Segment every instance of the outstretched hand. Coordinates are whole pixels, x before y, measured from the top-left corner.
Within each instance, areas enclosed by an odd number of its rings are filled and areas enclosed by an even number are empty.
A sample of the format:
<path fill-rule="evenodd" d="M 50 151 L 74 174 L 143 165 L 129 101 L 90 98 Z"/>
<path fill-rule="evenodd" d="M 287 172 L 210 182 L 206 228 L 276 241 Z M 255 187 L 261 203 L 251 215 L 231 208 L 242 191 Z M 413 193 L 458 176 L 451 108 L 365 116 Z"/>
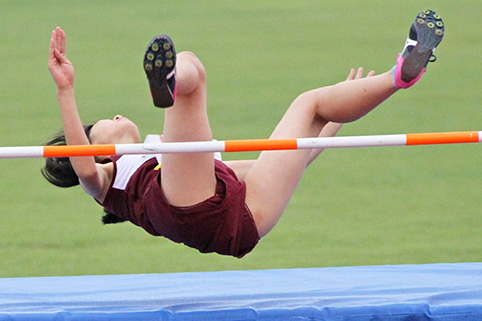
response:
<path fill-rule="evenodd" d="M 66 41 L 65 32 L 61 28 L 57 27 L 56 29 L 52 31 L 52 36 L 50 40 L 49 60 L 48 67 L 55 82 L 59 90 L 60 89 L 69 89 L 73 88 L 75 75 L 74 69 L 72 63 L 65 57 L 66 47 Z"/>

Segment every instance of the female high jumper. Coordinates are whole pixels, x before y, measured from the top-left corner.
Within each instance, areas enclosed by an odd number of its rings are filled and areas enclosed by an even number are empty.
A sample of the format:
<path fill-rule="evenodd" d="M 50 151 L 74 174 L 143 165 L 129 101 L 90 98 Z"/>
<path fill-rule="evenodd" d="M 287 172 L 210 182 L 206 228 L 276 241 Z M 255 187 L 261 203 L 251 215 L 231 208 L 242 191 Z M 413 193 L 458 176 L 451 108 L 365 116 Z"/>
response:
<path fill-rule="evenodd" d="M 175 242 L 183 243 L 204 253 L 214 252 L 241 258 L 252 250 L 261 238 L 275 226 L 282 215 L 307 166 L 320 154 L 321 150 L 262 151 L 256 160 L 222 161 L 215 159 L 212 153 L 198 153 L 164 154 L 160 165 L 160 155 L 132 155 L 106 158 L 92 157 L 48 158 L 42 172 L 49 181 L 57 186 L 68 187 L 78 184 L 104 208 L 107 214 L 104 218 L 105 223 L 128 221 L 143 228 L 152 235 L 163 236 Z M 342 123 L 355 121 L 369 112 L 400 89 L 409 87 L 416 83 L 425 71 L 427 63 L 434 60 L 433 51 L 441 41 L 444 33 L 443 20 L 434 11 L 426 10 L 418 14 L 410 29 L 409 37 L 393 69 L 378 75 L 370 72 L 366 78 L 362 77 L 363 69 L 351 70 L 347 80 L 331 86 L 311 90 L 301 94 L 294 100 L 271 135 L 270 139 L 285 139 L 336 135 Z M 213 139 L 207 115 L 206 96 L 206 72 L 200 60 L 191 52 L 176 53 L 172 40 L 168 36 L 163 35 L 153 38 L 147 48 L 143 62 L 155 107 L 165 107 L 163 142 L 209 141 Z M 67 144 L 72 145 L 141 143 L 137 126 L 128 119 L 119 115 L 111 119 L 100 120 L 92 125 L 84 127 L 79 116 L 74 95 L 74 68 L 66 56 L 66 38 L 63 30 L 55 28 L 50 41 L 49 69 L 56 84 L 64 132 L 51 141 L 51 145 Z"/>

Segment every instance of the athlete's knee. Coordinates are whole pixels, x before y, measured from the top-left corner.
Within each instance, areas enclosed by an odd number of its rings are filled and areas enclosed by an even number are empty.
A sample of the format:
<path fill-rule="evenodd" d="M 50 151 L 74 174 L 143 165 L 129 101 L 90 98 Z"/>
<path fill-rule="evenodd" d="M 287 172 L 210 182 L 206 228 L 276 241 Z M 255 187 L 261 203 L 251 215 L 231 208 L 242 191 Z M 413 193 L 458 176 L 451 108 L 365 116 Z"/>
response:
<path fill-rule="evenodd" d="M 200 60 L 193 52 L 187 51 L 183 51 L 178 54 L 178 59 L 179 63 L 187 62 L 191 64 L 197 69 L 199 76 L 201 79 L 205 78 L 206 74 L 205 68 Z"/>
<path fill-rule="evenodd" d="M 339 97 L 334 96 L 331 87 L 323 87 L 308 91 L 298 96 L 292 104 L 304 112 L 312 113 L 315 120 L 325 124 L 329 122 L 346 123 L 351 122 L 359 118 L 355 114 L 350 112 L 351 108 L 338 108 L 334 107 Z"/>
<path fill-rule="evenodd" d="M 178 85 L 177 92 L 179 96 L 185 96 L 190 95 L 206 88 L 206 73 L 204 68 L 202 64 L 195 54 L 191 52 L 182 52 L 178 54 L 177 69 L 177 75 Z"/>
<path fill-rule="evenodd" d="M 323 99 L 321 93 L 314 90 L 310 90 L 299 95 L 292 103 L 289 108 L 298 114 L 307 115 L 305 116 L 311 118 L 315 121 L 319 121 L 317 120 L 323 121 L 323 114 L 319 112 L 323 109 Z"/>

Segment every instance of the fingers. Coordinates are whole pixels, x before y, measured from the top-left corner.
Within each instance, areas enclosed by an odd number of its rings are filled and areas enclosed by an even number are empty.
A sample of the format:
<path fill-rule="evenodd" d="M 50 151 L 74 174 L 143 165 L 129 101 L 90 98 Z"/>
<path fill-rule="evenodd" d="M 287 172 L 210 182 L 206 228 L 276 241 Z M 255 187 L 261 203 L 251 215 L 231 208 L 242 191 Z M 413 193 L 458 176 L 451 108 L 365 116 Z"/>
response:
<path fill-rule="evenodd" d="M 346 79 L 347 81 L 350 80 L 354 80 L 355 78 L 355 69 L 352 68 Z"/>
<path fill-rule="evenodd" d="M 363 73 L 364 69 L 361 67 L 359 68 L 358 68 L 355 78 L 355 79 L 359 79 L 363 77 Z"/>
<path fill-rule="evenodd" d="M 59 51 L 59 50 L 55 49 L 53 53 L 55 58 L 58 62 L 62 64 L 63 63 L 69 62 L 67 61 L 69 60 L 65 57 L 66 56 Z"/>
<path fill-rule="evenodd" d="M 349 73 L 346 80 L 352 80 L 359 79 L 363 78 L 364 69 L 361 67 L 356 70 L 352 68 Z M 369 72 L 366 77 L 371 77 L 375 75 L 375 70 L 374 72 L 373 70 Z"/>
<path fill-rule="evenodd" d="M 49 57 L 49 63 L 48 65 L 51 72 L 66 65 L 71 65 L 70 61 L 66 58 L 65 54 L 66 48 L 66 41 L 65 32 L 60 28 L 58 27 L 52 31 L 52 35 L 50 40 Z"/>
<path fill-rule="evenodd" d="M 65 55 L 66 49 L 66 39 L 65 32 L 59 27 L 58 27 L 52 31 L 52 35 L 50 43 L 50 51 L 52 52 L 56 50 L 58 50 L 60 54 Z"/>
<path fill-rule="evenodd" d="M 56 48 L 55 37 L 55 31 L 52 31 L 52 36 L 50 40 L 49 55 L 49 59 L 52 59 L 54 56 L 54 52 Z"/>
<path fill-rule="evenodd" d="M 66 38 L 65 33 L 61 28 L 57 27 L 56 29 L 57 35 L 57 39 L 59 44 L 58 47 L 59 52 L 63 55 L 65 55 L 66 49 Z"/>

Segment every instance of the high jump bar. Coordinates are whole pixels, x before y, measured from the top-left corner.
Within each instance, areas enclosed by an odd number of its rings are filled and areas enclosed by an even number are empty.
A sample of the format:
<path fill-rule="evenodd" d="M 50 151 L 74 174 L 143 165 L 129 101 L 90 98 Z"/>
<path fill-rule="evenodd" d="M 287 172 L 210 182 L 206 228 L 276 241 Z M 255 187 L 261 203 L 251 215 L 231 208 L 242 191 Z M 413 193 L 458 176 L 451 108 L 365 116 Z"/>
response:
<path fill-rule="evenodd" d="M 305 138 L 287 139 L 260 139 L 190 142 L 149 143 L 127 144 L 42 146 L 0 147 L 0 158 L 31 158 L 54 157 L 99 156 L 146 154 L 191 153 L 216 152 L 241 152 L 252 151 L 287 150 L 368 147 L 425 145 L 441 144 L 474 143 L 482 142 L 482 131 L 465 131 L 460 132 L 419 133 L 411 134 L 379 135 Z"/>

